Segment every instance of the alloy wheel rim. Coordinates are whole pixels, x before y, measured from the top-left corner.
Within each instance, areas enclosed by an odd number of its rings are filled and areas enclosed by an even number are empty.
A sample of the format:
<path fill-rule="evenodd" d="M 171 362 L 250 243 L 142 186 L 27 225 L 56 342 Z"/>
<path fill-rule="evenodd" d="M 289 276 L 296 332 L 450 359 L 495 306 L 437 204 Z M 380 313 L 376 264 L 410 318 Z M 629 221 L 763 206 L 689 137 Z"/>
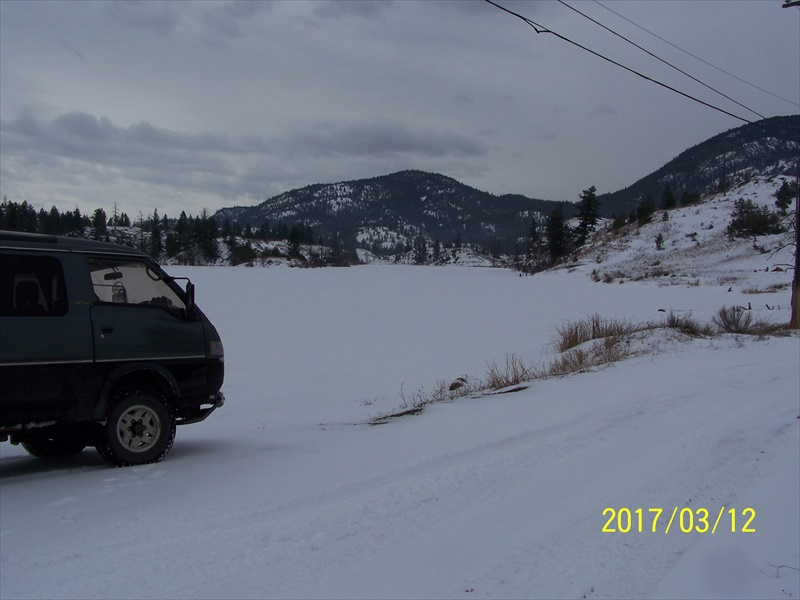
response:
<path fill-rule="evenodd" d="M 161 422 L 156 412 L 144 405 L 134 405 L 124 411 L 117 421 L 116 433 L 119 442 L 126 450 L 136 453 L 146 452 L 160 439 L 161 429 Z"/>

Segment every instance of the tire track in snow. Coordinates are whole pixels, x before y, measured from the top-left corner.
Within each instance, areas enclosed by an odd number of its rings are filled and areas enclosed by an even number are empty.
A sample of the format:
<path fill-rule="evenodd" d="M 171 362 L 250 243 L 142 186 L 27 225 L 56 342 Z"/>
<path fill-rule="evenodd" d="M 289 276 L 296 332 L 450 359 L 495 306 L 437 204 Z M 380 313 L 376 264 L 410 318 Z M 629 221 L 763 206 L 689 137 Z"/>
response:
<path fill-rule="evenodd" d="M 671 386 L 653 385 L 662 392 L 645 398 L 636 390 L 620 390 L 620 398 L 609 404 L 575 410 L 537 426 L 520 424 L 519 433 L 423 459 L 410 457 L 411 463 L 382 474 L 358 478 L 353 482 L 249 510 L 225 513 L 200 523 L 178 518 L 169 530 L 151 538 L 141 534 L 147 514 L 119 524 L 115 539 L 103 541 L 88 554 L 74 547 L 81 540 L 71 540 L 44 558 L 25 559 L 26 569 L 46 569 L 49 576 L 61 578 L 64 596 L 85 594 L 86 583 L 74 579 L 74 572 L 92 572 L 96 580 L 93 588 L 118 597 L 161 595 L 157 582 L 173 577 L 177 597 L 242 597 L 330 595 L 331 589 L 344 596 L 431 596 L 444 568 L 454 586 L 439 593 L 450 597 L 472 588 L 478 596 L 500 589 L 504 596 L 585 594 L 633 596 L 644 592 L 693 543 L 688 536 L 600 535 L 603 507 L 729 504 L 744 481 L 755 473 L 754 454 L 768 449 L 788 412 L 780 398 L 769 397 L 769 382 L 749 382 L 766 393 L 767 401 L 729 403 L 718 383 L 693 380 Z M 565 390 L 579 398 L 593 386 L 613 384 L 617 375 L 612 369 L 574 378 L 541 382 L 525 401 L 545 403 Z M 448 564 L 446 552 L 435 540 L 476 548 L 470 564 Z M 628 564 L 633 572 L 629 580 L 620 584 L 618 571 L 605 576 L 604 565 Z M 434 426 L 451 427 L 447 408 L 426 416 Z M 562 573 L 555 588 L 536 587 L 544 573 Z M 744 437 L 741 429 L 752 422 L 766 423 Z M 119 569 L 119 561 L 138 564 L 136 573 Z M 657 371 L 657 365 L 639 360 L 637 367 Z M 521 520 L 537 539 L 519 533 Z M 576 539 L 586 550 L 585 556 L 575 556 Z M 397 425 L 410 430 L 421 425 L 411 421 Z M 215 557 L 225 556 L 225 569 L 220 569 Z M 756 447 L 741 441 L 757 439 Z"/>
<path fill-rule="evenodd" d="M 431 581 L 441 577 L 439 549 L 425 551 L 435 540 L 448 539 L 458 548 L 477 539 L 486 542 L 486 533 L 509 540 L 514 549 L 497 563 L 503 572 L 520 556 L 517 572 L 542 573 L 566 571 L 565 583 L 573 581 L 576 598 L 592 590 L 592 578 L 612 596 L 630 596 L 649 588 L 696 539 L 690 536 L 668 536 L 660 540 L 657 534 L 642 534 L 638 537 L 598 535 L 602 522 L 601 511 L 604 506 L 631 506 L 636 498 L 642 506 L 728 506 L 735 498 L 735 491 L 757 473 L 760 447 L 769 448 L 781 426 L 765 426 L 756 432 L 757 446 L 741 443 L 753 438 L 751 430 L 746 438 L 736 424 L 751 423 L 771 408 L 776 423 L 787 416 L 785 402 L 775 401 L 771 406 L 747 404 L 732 408 L 725 418 L 718 417 L 719 402 L 725 403 L 726 393 L 711 381 L 700 397 L 716 390 L 717 397 L 702 410 L 687 410 L 687 402 L 696 403 L 698 396 L 692 393 L 666 398 L 645 410 L 641 405 L 614 415 L 594 434 L 641 429 L 641 435 L 625 443 L 588 446 L 579 443 L 585 432 L 578 425 L 571 436 L 553 449 L 553 456 L 567 450 L 563 458 L 543 457 L 540 451 L 549 440 L 529 446 L 539 431 L 520 436 L 513 452 L 506 452 L 490 466 L 509 476 L 498 476 L 483 490 L 495 490 L 456 511 L 446 510 L 443 518 L 430 526 L 439 529 L 428 537 L 428 527 L 412 535 L 410 544 L 398 539 L 400 550 L 390 547 L 386 555 L 335 578 L 335 585 L 302 587 L 287 595 L 318 595 L 327 588 L 348 591 L 349 595 L 359 596 L 359 586 L 347 588 L 347 581 L 359 581 L 380 564 L 404 563 L 402 556 L 417 556 L 412 569 L 397 569 L 401 576 L 387 578 L 385 587 L 371 593 L 399 596 L 423 595 L 431 590 L 420 582 L 416 588 L 406 582 L 409 571 L 418 580 L 425 565 L 436 565 L 437 573 L 431 575 Z M 608 581 L 599 570 L 574 557 L 576 538 L 595 546 L 597 556 L 608 555 L 607 564 L 628 564 L 641 571 L 626 582 Z M 547 542 L 515 541 L 516 519 L 533 517 Z M 537 589 L 534 578 L 523 577 L 523 587 L 510 589 L 508 596 L 564 596 L 565 588 Z M 485 514 L 497 511 L 498 506 L 511 516 L 503 533 L 502 519 L 490 518 L 491 526 L 476 534 L 476 526 L 466 527 L 463 522 L 478 523 Z M 696 415 L 681 426 L 679 435 L 671 428 L 657 429 L 658 422 L 681 423 L 686 413 Z M 479 597 L 492 589 L 503 589 L 495 583 L 487 586 L 465 584 L 461 590 L 474 589 Z M 518 481 L 520 473 L 535 471 L 537 481 L 532 485 Z M 564 485 L 563 470 L 573 471 L 577 480 Z M 629 455 L 630 444 L 649 450 Z M 590 499 L 580 492 L 588 488 L 598 492 Z M 466 469 L 472 478 L 476 475 L 474 462 Z M 442 596 L 453 596 L 458 590 L 442 590 Z M 455 523 L 450 532 L 440 531 L 451 523 Z M 478 566 L 488 559 L 482 556 L 477 560 Z M 552 498 L 554 489 L 559 489 L 558 498 Z M 468 570 L 464 564 L 455 569 Z M 629 461 L 620 460 L 628 453 Z"/>

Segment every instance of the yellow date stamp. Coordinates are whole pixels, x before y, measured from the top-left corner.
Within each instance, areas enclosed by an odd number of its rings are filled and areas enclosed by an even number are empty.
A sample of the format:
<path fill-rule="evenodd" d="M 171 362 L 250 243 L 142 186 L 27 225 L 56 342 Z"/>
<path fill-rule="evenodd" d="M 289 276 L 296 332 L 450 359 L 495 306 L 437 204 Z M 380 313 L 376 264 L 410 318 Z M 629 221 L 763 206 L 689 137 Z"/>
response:
<path fill-rule="evenodd" d="M 756 510 L 750 507 L 739 510 L 723 506 L 717 511 L 711 512 L 705 508 L 675 507 L 670 510 L 661 508 L 620 508 L 606 507 L 601 514 L 607 518 L 601 531 L 605 533 L 684 533 L 709 533 L 714 534 L 718 531 L 729 531 L 733 533 L 756 533 L 755 524 Z"/>

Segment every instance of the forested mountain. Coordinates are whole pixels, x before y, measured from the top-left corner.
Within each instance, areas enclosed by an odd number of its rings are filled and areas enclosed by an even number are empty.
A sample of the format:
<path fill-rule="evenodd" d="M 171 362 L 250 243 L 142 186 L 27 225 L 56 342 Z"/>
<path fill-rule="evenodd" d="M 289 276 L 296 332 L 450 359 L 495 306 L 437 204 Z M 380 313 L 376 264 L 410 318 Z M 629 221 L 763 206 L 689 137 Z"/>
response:
<path fill-rule="evenodd" d="M 298 223 L 313 229 L 316 239 L 325 242 L 337 239 L 346 245 L 354 244 L 378 254 L 393 254 L 401 247 L 410 247 L 420 237 L 427 241 L 448 244 L 464 242 L 495 250 L 509 251 L 516 240 L 526 236 L 532 219 L 541 220 L 559 203 L 513 195 L 496 196 L 470 187 L 446 176 L 419 171 L 403 171 L 381 177 L 330 184 L 317 184 L 290 191 L 269 199 L 256 206 L 221 209 L 216 215 L 219 221 L 259 229 L 266 223 L 272 229 L 278 221 L 291 226 Z"/>
<path fill-rule="evenodd" d="M 622 190 L 598 196 L 603 216 L 627 214 L 651 196 L 658 205 L 668 185 L 671 194 L 678 200 L 686 193 L 703 195 L 722 191 L 756 176 L 797 175 L 796 161 L 800 158 L 800 114 L 766 119 L 739 127 L 720 134 L 685 151 L 656 171 Z"/>

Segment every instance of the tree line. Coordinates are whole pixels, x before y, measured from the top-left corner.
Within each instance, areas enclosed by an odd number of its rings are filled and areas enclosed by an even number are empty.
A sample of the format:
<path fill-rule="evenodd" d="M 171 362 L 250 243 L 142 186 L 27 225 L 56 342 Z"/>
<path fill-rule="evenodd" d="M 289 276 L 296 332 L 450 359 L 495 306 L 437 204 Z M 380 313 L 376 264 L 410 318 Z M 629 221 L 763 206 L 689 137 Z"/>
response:
<path fill-rule="evenodd" d="M 600 203 L 595 186 L 591 186 L 580 193 L 577 205 L 576 226 L 571 226 L 565 203 L 558 204 L 545 219 L 533 218 L 530 223 L 527 238 L 525 259 L 514 262 L 519 270 L 526 272 L 535 272 L 549 267 L 587 243 L 592 233 L 596 231 L 600 218 Z M 684 192 L 679 201 L 668 184 L 666 184 L 658 205 L 652 195 L 648 196 L 627 214 L 611 215 L 612 231 L 630 224 L 643 225 L 652 221 L 655 214 L 659 209 L 665 211 L 682 206 L 688 206 L 699 203 L 702 197 L 698 193 Z"/>
<path fill-rule="evenodd" d="M 72 234 L 83 237 L 87 228 L 91 226 L 91 220 L 80 212 L 78 208 L 73 211 L 59 212 L 57 208 L 53 207 L 48 211 L 41 209 L 37 212 L 34 207 L 25 201 L 21 203 L 9 202 L 5 196 L 0 206 L 0 229 L 37 233 L 44 233 L 54 235 L 67 235 Z"/>
<path fill-rule="evenodd" d="M 10 202 L 4 197 L 0 207 L 0 229 L 93 238 L 133 246 L 157 259 L 167 258 L 190 264 L 217 261 L 221 255 L 217 241 L 220 237 L 228 249 L 230 264 L 240 264 L 262 258 L 286 256 L 277 248 L 258 254 L 250 240 L 287 242 L 288 257 L 306 260 L 300 251 L 301 247 L 320 247 L 311 251 L 311 262 L 329 264 L 357 264 L 356 246 L 368 249 L 378 256 L 394 255 L 396 261 L 409 253 L 417 265 L 437 262 L 445 251 L 462 247 L 460 233 L 450 243 L 429 242 L 419 229 L 411 236 L 396 236 L 392 241 L 385 233 L 356 242 L 354 232 L 346 231 L 317 236 L 311 227 L 301 222 L 290 226 L 281 221 L 264 223 L 257 228 L 226 219 L 221 224 L 205 209 L 196 217 L 182 212 L 176 220 L 160 215 L 157 210 L 147 217 L 141 214 L 133 221 L 115 205 L 110 218 L 101 207 L 88 216 L 78 210 L 61 212 L 55 207 L 37 210 L 25 200 L 21 203 Z M 600 205 L 594 185 L 580 192 L 578 205 L 558 204 L 546 218 L 538 215 L 531 218 L 524 235 L 514 240 L 492 240 L 472 241 L 466 245 L 496 259 L 509 257 L 515 267 L 524 272 L 537 272 L 553 265 L 585 244 L 596 230 L 600 219 Z M 780 217 L 784 217 L 797 191 L 796 184 L 785 182 L 775 195 L 778 214 L 743 201 L 737 204 L 735 218 L 728 231 L 731 236 L 754 235 L 781 230 Z M 612 215 L 612 231 L 633 224 L 640 226 L 652 221 L 656 212 L 700 203 L 700 194 L 684 192 L 679 200 L 667 184 L 658 202 L 650 194 L 627 214 Z M 569 225 L 576 208 L 577 224 Z"/>
<path fill-rule="evenodd" d="M 600 202 L 597 198 L 596 187 L 592 186 L 581 192 L 577 206 L 577 223 L 574 228 L 570 226 L 564 202 L 555 206 L 548 217 L 542 221 L 534 217 L 530 223 L 527 240 L 525 260 L 517 265 L 520 270 L 527 272 L 535 272 L 547 268 L 586 243 L 589 237 L 596 229 L 600 219 Z"/>
<path fill-rule="evenodd" d="M 125 212 L 119 212 L 116 205 L 110 218 L 103 208 L 97 208 L 91 216 L 83 215 L 77 206 L 74 211 L 60 211 L 54 206 L 48 211 L 42 208 L 38 211 L 26 201 L 20 203 L 9 201 L 5 196 L 0 204 L 0 229 L 54 235 L 95 239 L 134 247 L 156 258 L 164 256 L 172 258 L 188 252 L 207 261 L 216 260 L 219 256 L 216 240 L 219 230 L 216 220 L 204 209 L 197 218 L 182 212 L 178 219 L 171 220 L 165 215 L 160 217 L 157 210 L 150 216 L 146 217 L 140 213 L 134 222 Z"/>
<path fill-rule="evenodd" d="M 229 260 L 234 265 L 269 256 L 260 256 L 250 244 L 250 240 L 287 242 L 288 258 L 304 259 L 300 251 L 301 245 L 310 246 L 316 243 L 330 247 L 325 259 L 326 264 L 349 264 L 357 261 L 354 247 L 344 243 L 338 233 L 316 239 L 312 228 L 301 222 L 290 226 L 279 220 L 271 224 L 267 221 L 255 229 L 248 222 L 243 226 L 226 218 L 221 224 L 204 208 L 197 217 L 183 211 L 176 220 L 159 214 L 157 208 L 152 215 L 145 216 L 140 212 L 134 220 L 115 206 L 110 218 L 103 208 L 97 208 L 90 216 L 84 215 L 77 206 L 74 211 L 60 211 L 54 206 L 48 211 L 44 209 L 37 210 L 26 201 L 17 204 L 4 197 L 0 206 L 0 229 L 34 233 L 94 239 L 133 247 L 158 259 L 167 258 L 188 264 L 213 262 L 222 257 L 217 239 L 221 238 L 229 251 Z M 286 257 L 278 249 L 272 249 L 269 257 Z"/>

